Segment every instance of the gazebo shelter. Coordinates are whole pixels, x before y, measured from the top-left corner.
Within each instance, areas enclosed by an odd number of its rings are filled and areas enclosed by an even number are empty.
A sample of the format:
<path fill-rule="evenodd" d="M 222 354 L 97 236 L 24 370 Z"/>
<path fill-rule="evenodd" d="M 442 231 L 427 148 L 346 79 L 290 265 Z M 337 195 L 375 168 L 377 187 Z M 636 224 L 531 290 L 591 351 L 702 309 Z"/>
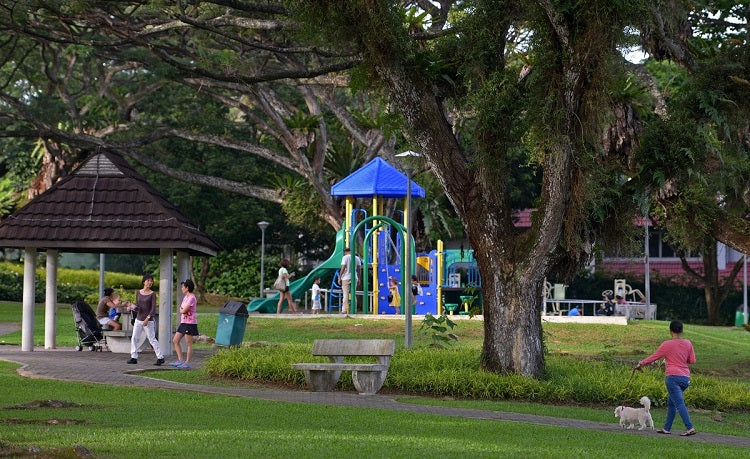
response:
<path fill-rule="evenodd" d="M 0 223 L 0 247 L 24 250 L 24 270 L 22 330 L 22 351 L 33 351 L 35 291 L 35 268 L 39 250 L 46 253 L 45 324 L 45 349 L 56 348 L 57 263 L 59 252 L 88 253 L 134 253 L 160 256 L 159 292 L 159 344 L 166 355 L 172 355 L 172 313 L 174 284 L 173 265 L 176 259 L 178 279 L 185 280 L 190 274 L 190 256 L 215 256 L 219 248 L 218 244 L 200 230 L 143 179 L 120 155 L 107 151 L 100 151 L 91 155 L 73 172 Z M 178 293 L 177 303 L 181 302 L 182 294 Z"/>

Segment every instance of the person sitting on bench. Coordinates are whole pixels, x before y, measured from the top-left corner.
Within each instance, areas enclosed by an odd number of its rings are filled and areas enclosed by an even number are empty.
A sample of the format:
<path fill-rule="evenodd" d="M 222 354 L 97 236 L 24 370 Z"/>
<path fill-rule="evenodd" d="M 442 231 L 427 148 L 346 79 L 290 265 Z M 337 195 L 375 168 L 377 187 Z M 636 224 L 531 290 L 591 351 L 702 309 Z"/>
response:
<path fill-rule="evenodd" d="M 112 330 L 121 330 L 123 325 L 119 322 L 110 318 L 110 309 L 119 307 L 121 303 L 119 296 L 114 294 L 114 290 L 111 288 L 104 288 L 104 296 L 98 303 L 96 314 L 96 318 L 103 328 L 107 326 Z"/>

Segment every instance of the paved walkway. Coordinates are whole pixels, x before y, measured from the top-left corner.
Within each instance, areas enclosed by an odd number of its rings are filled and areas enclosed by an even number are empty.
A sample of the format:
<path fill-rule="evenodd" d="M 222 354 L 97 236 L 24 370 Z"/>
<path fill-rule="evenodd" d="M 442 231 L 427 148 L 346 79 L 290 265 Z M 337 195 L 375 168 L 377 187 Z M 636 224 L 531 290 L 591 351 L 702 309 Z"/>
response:
<path fill-rule="evenodd" d="M 411 404 L 398 402 L 392 395 L 361 396 L 351 392 L 316 393 L 299 390 L 280 390 L 276 389 L 220 387 L 186 384 L 150 378 L 142 371 L 155 369 L 153 353 L 141 353 L 138 365 L 125 364 L 129 355 L 106 352 L 76 351 L 71 348 L 48 350 L 39 348 L 32 352 L 21 352 L 18 345 L 0 345 L 0 360 L 11 361 L 21 364 L 20 374 L 27 377 L 72 381 L 82 381 L 102 384 L 188 390 L 199 392 L 256 398 L 265 400 L 372 408 L 478 419 L 510 421 L 622 433 L 633 435 L 659 436 L 652 431 L 622 430 L 614 419 L 610 424 L 581 420 L 515 413 Z M 684 439 L 676 435 L 670 436 L 685 441 L 722 444 L 750 448 L 750 438 L 703 433 Z M 199 368 L 204 360 L 214 352 L 209 350 L 195 350 L 194 368 Z M 172 368 L 165 365 L 159 369 Z"/>

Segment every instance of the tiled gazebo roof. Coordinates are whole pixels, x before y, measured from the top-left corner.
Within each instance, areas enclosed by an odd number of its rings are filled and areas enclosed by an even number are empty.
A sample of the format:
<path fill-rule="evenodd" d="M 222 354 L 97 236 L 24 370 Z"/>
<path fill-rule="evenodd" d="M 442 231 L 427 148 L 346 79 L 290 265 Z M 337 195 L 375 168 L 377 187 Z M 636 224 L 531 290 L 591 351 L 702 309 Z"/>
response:
<path fill-rule="evenodd" d="M 98 152 L 87 158 L 79 168 L 0 223 L 0 248 L 21 248 L 55 249 L 66 252 L 125 253 L 158 254 L 161 248 L 187 251 L 194 255 L 215 255 L 219 248 L 218 244 L 189 221 L 186 217 L 155 190 L 119 155 L 109 152 Z"/>

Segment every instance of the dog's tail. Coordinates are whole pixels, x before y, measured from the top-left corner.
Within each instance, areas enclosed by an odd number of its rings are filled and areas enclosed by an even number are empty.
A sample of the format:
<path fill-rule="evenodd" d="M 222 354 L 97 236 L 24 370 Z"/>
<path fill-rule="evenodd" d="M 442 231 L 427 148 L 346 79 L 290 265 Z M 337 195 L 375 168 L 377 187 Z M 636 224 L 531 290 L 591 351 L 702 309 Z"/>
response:
<path fill-rule="evenodd" d="M 644 407 L 646 411 L 649 411 L 650 409 L 651 403 L 650 399 L 646 396 L 643 396 L 640 400 L 640 402 Z"/>

